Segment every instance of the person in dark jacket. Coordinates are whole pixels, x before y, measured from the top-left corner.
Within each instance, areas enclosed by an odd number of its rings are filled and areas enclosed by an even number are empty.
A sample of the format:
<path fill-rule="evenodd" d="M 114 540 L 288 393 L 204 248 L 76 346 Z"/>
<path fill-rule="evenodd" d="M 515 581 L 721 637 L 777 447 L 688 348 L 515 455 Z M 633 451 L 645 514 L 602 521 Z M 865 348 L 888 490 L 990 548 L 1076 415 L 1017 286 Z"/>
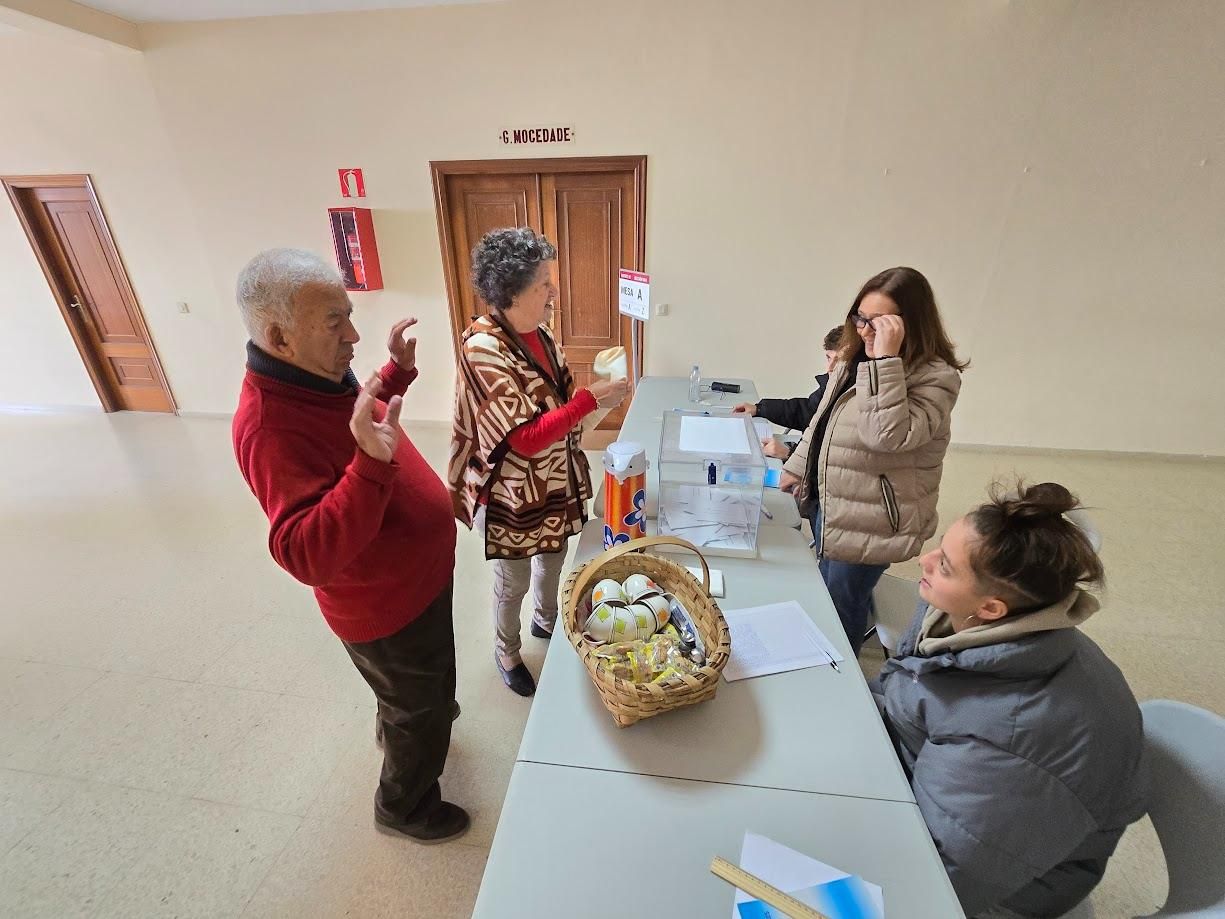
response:
<path fill-rule="evenodd" d="M 1104 569 L 1087 536 L 1068 516 L 1078 503 L 1063 485 L 1045 483 L 1005 495 L 996 487 L 991 500 L 951 525 L 938 547 L 922 557 L 921 604 L 898 657 L 887 661 L 873 689 L 923 815 L 966 916 L 1057 917 L 1071 909 L 1095 888 L 1125 828 L 1146 812 L 1147 779 L 1141 712 L 1121 672 L 1078 627 L 1100 608 L 1097 600 L 1079 586 L 1101 584 Z"/>
<path fill-rule="evenodd" d="M 734 407 L 733 413 L 763 418 L 783 428 L 801 431 L 806 429 L 820 405 L 830 371 L 837 359 L 844 326 L 839 325 L 831 329 L 824 338 L 823 346 L 827 363 L 826 372 L 815 376 L 816 388 L 809 396 L 783 399 L 762 399 L 755 403 L 743 403 Z M 765 455 L 786 460 L 795 448 L 777 437 L 763 438 L 762 445 Z"/>

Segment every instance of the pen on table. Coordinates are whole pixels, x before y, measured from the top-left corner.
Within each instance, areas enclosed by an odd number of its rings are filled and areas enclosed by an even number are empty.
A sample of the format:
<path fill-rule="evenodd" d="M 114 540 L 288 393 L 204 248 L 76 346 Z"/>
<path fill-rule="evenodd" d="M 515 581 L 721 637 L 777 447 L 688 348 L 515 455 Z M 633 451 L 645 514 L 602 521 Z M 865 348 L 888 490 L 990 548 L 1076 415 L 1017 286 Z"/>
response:
<path fill-rule="evenodd" d="M 761 509 L 761 513 L 769 520 L 773 520 L 774 518 L 773 514 L 763 506 Z"/>
<path fill-rule="evenodd" d="M 829 659 L 831 665 L 835 672 L 841 672 L 837 662 L 827 649 L 822 648 L 823 652 Z"/>

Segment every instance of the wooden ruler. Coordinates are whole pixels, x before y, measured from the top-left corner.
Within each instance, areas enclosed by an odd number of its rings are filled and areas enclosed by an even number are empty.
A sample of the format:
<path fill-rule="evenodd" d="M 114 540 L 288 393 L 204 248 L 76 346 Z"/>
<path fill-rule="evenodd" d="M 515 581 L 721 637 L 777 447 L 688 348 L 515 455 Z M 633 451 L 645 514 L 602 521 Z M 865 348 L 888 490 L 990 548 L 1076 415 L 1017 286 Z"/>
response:
<path fill-rule="evenodd" d="M 754 875 L 720 857 L 715 857 L 711 864 L 711 872 L 744 892 L 768 905 L 791 919 L 829 919 L 826 915 L 781 891 Z"/>

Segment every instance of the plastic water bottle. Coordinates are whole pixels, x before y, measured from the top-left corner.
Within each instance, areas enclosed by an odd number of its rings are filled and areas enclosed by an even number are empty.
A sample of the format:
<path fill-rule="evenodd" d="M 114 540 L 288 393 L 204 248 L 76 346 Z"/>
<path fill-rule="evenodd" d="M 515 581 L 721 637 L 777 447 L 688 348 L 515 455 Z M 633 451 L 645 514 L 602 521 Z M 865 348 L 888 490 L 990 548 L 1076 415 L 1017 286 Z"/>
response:
<path fill-rule="evenodd" d="M 689 378 L 689 401 L 693 403 L 700 402 L 701 375 L 699 365 L 693 365 Z"/>

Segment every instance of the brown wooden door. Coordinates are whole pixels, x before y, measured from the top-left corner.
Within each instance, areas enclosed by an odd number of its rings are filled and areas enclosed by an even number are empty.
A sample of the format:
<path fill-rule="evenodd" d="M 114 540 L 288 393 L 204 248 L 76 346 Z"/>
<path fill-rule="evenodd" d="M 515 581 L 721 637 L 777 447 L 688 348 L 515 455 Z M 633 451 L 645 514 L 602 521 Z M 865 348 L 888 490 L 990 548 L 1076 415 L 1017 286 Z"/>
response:
<path fill-rule="evenodd" d="M 452 329 L 462 333 L 475 317 L 488 314 L 489 308 L 476 294 L 470 281 L 472 250 L 484 235 L 493 230 L 514 226 L 529 226 L 539 230 L 541 225 L 539 177 L 532 174 L 509 175 L 456 175 L 446 188 L 449 232 L 453 241 L 452 256 L 453 268 L 465 283 L 458 284 L 451 299 Z"/>
<path fill-rule="evenodd" d="M 562 173 L 542 176 L 542 216 L 545 235 L 558 245 L 558 282 L 560 297 L 552 322 L 553 330 L 564 349 L 578 387 L 593 382 L 593 363 L 598 352 L 622 344 L 630 354 L 632 321 L 620 314 L 618 304 L 618 269 L 632 265 L 637 249 L 633 172 L 626 171 L 605 173 Z M 620 430 L 628 402 L 607 415 L 600 424 L 600 430 Z"/>
<path fill-rule="evenodd" d="M 631 321 L 620 316 L 617 305 L 618 269 L 644 270 L 645 156 L 536 160 L 472 161 L 432 164 L 443 258 L 450 302 L 455 347 L 474 316 L 489 312 L 473 291 L 470 280 L 471 250 L 487 231 L 512 226 L 529 226 L 545 235 L 558 246 L 559 301 L 550 323 L 580 387 L 591 382 L 594 356 L 606 348 L 621 344 L 632 354 Z M 603 419 L 600 430 L 616 431 L 624 418 L 624 406 Z M 643 360 L 639 341 L 639 372 Z"/>
<path fill-rule="evenodd" d="M 4 182 L 106 410 L 175 412 L 175 406 L 137 301 L 87 176 L 7 178 Z"/>

